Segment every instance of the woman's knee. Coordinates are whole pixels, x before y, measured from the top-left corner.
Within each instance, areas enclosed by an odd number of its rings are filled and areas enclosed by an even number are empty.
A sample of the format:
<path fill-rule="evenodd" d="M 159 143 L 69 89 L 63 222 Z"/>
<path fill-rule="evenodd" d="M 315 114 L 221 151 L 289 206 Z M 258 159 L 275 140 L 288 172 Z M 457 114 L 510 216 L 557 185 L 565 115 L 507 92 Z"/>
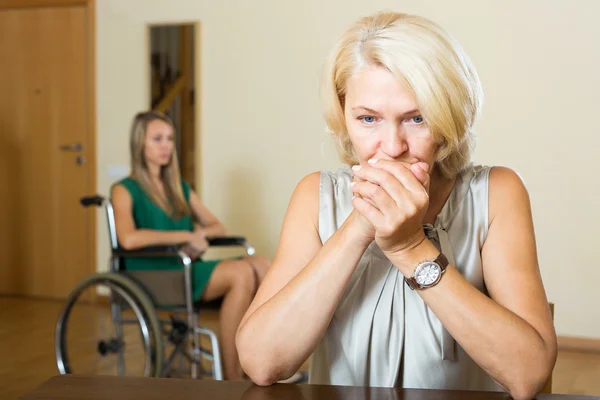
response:
<path fill-rule="evenodd" d="M 270 267 L 270 263 L 269 259 L 263 256 L 258 255 L 256 256 L 245 257 L 252 266 L 259 280 L 261 282 L 267 272 L 269 267 Z"/>
<path fill-rule="evenodd" d="M 264 268 L 268 268 L 270 265 L 270 261 L 267 257 L 260 255 L 257 255 L 248 257 L 251 261 L 253 263 L 259 265 Z"/>
<path fill-rule="evenodd" d="M 235 271 L 233 278 L 232 286 L 235 288 L 246 289 L 251 292 L 254 292 L 256 285 L 256 279 L 255 272 L 251 263 L 250 263 L 245 260 L 236 260 Z"/>

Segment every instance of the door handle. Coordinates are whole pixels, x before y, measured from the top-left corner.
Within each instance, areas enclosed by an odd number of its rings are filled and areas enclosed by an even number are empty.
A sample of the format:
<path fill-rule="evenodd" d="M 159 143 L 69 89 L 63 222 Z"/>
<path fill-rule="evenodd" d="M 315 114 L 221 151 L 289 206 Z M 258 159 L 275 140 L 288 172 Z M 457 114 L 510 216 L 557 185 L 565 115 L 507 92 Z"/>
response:
<path fill-rule="evenodd" d="M 58 148 L 63 151 L 68 151 L 79 152 L 83 150 L 83 147 L 81 143 L 73 143 L 75 144 L 66 145 L 62 145 Z"/>

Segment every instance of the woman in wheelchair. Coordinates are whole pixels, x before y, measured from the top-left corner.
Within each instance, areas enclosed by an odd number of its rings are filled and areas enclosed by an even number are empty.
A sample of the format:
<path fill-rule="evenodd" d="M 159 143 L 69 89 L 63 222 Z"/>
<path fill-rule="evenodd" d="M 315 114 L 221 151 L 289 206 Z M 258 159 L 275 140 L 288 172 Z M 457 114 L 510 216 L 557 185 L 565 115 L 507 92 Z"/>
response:
<path fill-rule="evenodd" d="M 223 358 L 224 378 L 231 380 L 241 379 L 238 357 L 235 345 L 235 332 L 269 266 L 269 261 L 261 256 L 252 256 L 236 259 L 202 261 L 198 259 L 208 246 L 206 238 L 226 235 L 225 227 L 201 202 L 198 196 L 180 176 L 177 155 L 174 148 L 175 138 L 174 125 L 166 115 L 154 111 L 137 113 L 132 123 L 130 140 L 131 162 L 131 175 L 112 186 L 112 202 L 114 209 L 117 234 L 120 246 L 129 250 L 155 245 L 183 245 L 182 249 L 193 259 L 193 300 L 209 301 L 223 297 L 223 302 L 220 311 L 220 328 Z M 126 260 L 127 270 L 165 270 L 183 268 L 176 260 L 155 258 L 131 258 Z"/>

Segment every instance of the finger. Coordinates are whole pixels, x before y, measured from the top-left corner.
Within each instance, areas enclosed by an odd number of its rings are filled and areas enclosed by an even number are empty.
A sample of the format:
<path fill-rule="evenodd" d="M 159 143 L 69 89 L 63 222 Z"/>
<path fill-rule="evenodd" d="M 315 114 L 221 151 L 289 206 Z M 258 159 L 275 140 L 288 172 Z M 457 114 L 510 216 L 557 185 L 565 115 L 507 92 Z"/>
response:
<path fill-rule="evenodd" d="M 361 197 L 356 196 L 352 199 L 352 203 L 353 207 L 371 223 L 376 230 L 380 227 L 384 226 L 385 218 L 381 211 Z"/>
<path fill-rule="evenodd" d="M 372 205 L 376 207 L 377 207 L 374 201 L 368 198 L 363 198 L 364 200 L 368 202 Z M 354 196 L 357 196 L 362 198 L 363 197 L 359 195 L 361 194 L 356 193 L 353 193 Z"/>
<path fill-rule="evenodd" d="M 428 164 L 425 162 L 420 161 L 415 164 L 419 166 L 427 173 L 429 173 L 429 168 L 430 170 L 429 164 Z"/>
<path fill-rule="evenodd" d="M 415 165 L 396 161 L 372 159 L 368 161 L 372 167 L 385 170 L 394 176 L 409 190 L 413 192 L 420 192 L 425 185 L 428 184 L 429 176 L 427 173 L 419 173 L 417 177 L 411 169 L 411 165 Z"/>
<path fill-rule="evenodd" d="M 377 208 L 381 213 L 389 219 L 398 213 L 398 205 L 403 203 L 406 199 L 406 195 L 401 193 L 395 198 L 392 197 L 385 188 L 371 182 L 365 181 L 354 184 L 351 187 L 353 193 Z M 405 193 L 409 192 L 405 189 L 403 189 Z M 390 178 L 396 180 L 393 176 Z"/>
<path fill-rule="evenodd" d="M 364 182 L 364 180 L 360 178 L 359 178 L 355 175 L 352 176 L 352 180 L 350 184 L 351 189 L 355 184 L 360 182 Z M 376 205 L 370 201 L 372 200 L 366 199 L 365 199 L 366 201 L 371 202 L 372 205 Z M 354 193 L 352 194 L 357 195 L 359 194 L 354 194 Z"/>
<path fill-rule="evenodd" d="M 394 176 L 410 191 L 414 193 L 422 193 L 424 187 L 428 188 L 430 179 L 429 174 L 425 173 L 424 169 L 420 169 L 423 172 L 419 172 L 419 177 L 416 176 L 413 170 L 402 163 L 394 161 L 384 160 L 369 160 L 369 164 L 373 167 L 378 169 L 382 169 L 388 172 Z"/>
<path fill-rule="evenodd" d="M 395 202 L 399 203 L 405 198 L 408 191 L 400 181 L 393 175 L 386 170 L 379 168 L 375 168 L 368 165 L 364 165 L 359 168 L 353 168 L 354 175 L 360 179 L 358 180 L 369 182 L 383 188 Z M 368 190 L 366 193 L 369 194 Z M 360 194 L 363 195 L 362 191 Z"/>
<path fill-rule="evenodd" d="M 418 180 L 421 182 L 428 196 L 429 196 L 430 182 L 430 176 L 427 172 L 429 168 L 426 163 L 417 163 L 410 166 L 410 169 Z"/>

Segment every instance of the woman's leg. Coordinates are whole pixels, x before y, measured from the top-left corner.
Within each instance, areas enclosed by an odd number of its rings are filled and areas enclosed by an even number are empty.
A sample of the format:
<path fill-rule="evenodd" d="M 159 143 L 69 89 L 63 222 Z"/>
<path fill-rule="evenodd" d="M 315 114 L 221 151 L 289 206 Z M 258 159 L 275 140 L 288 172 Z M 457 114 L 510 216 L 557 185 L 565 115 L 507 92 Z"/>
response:
<path fill-rule="evenodd" d="M 248 256 L 243 259 L 249 262 L 253 269 L 256 275 L 257 279 L 257 289 L 260 284 L 263 280 L 270 266 L 270 260 L 263 256 Z"/>
<path fill-rule="evenodd" d="M 246 260 L 224 260 L 217 265 L 202 295 L 202 300 L 209 301 L 225 296 L 220 311 L 220 331 L 224 370 L 224 379 L 229 380 L 241 380 L 242 376 L 240 372 L 239 360 L 235 343 L 235 334 L 241 320 L 252 300 L 257 286 L 254 269 Z"/>

